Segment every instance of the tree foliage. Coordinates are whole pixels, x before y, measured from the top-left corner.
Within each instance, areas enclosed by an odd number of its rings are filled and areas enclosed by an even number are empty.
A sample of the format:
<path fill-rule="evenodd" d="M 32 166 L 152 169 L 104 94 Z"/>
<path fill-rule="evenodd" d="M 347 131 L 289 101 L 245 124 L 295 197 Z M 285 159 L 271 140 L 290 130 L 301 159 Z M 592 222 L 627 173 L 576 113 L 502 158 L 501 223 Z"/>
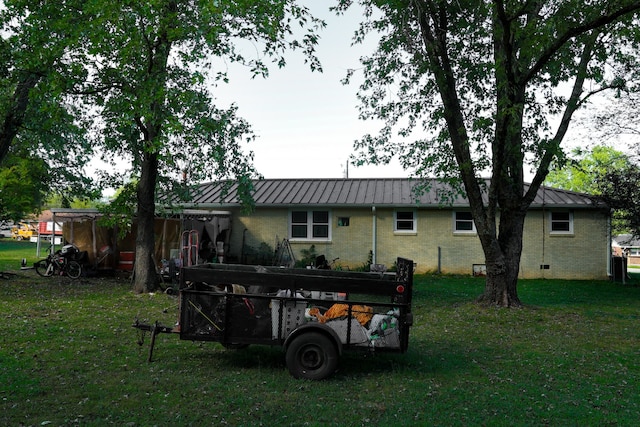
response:
<path fill-rule="evenodd" d="M 5 178 L 17 172 L 16 166 L 29 163 L 33 165 L 31 177 L 46 176 L 36 192 L 28 190 L 35 184 L 25 175 L 25 191 L 18 193 L 6 193 L 4 189 L 2 196 L 6 206 L 31 206 L 33 211 L 19 212 L 23 214 L 32 213 L 40 209 L 43 198 L 41 194 L 58 194 L 68 198 L 77 197 L 95 197 L 95 190 L 84 169 L 93 151 L 85 137 L 85 132 L 76 120 L 77 112 L 74 105 L 65 100 L 67 86 L 65 78 L 74 67 L 67 56 L 72 36 L 78 25 L 69 25 L 68 17 L 62 3 L 44 2 L 35 7 L 26 15 L 22 15 L 20 2 L 5 1 L 0 16 L 2 31 L 0 45 L 0 167 Z M 20 200 L 25 193 L 33 195 L 32 204 L 23 204 Z M 45 185 L 53 182 L 57 185 Z"/>
<path fill-rule="evenodd" d="M 621 168 L 610 169 L 602 175 L 596 177 L 596 185 L 601 192 L 600 196 L 602 200 L 615 210 L 614 232 L 617 234 L 624 234 L 629 233 L 637 238 L 640 237 L 640 167 L 636 164 L 630 163 Z"/>
<path fill-rule="evenodd" d="M 562 144 L 575 112 L 595 94 L 613 88 L 621 88 L 637 69 L 638 14 L 640 0 L 597 0 L 586 3 L 578 0 L 519 1 L 492 0 L 359 0 L 365 11 L 365 19 L 355 37 L 356 43 L 372 32 L 380 36 L 377 51 L 361 60 L 365 81 L 359 89 L 362 119 L 380 119 L 384 123 L 379 133 L 366 135 L 356 143 L 357 162 L 385 163 L 395 156 L 417 176 L 434 175 L 462 185 L 469 202 L 487 264 L 487 284 L 480 300 L 486 303 L 508 306 L 521 304 L 517 295 L 517 279 L 522 249 L 522 237 L 525 215 L 553 161 L 563 157 Z M 348 8 L 353 1 L 341 0 L 337 10 Z M 524 182 L 527 171 L 533 175 L 530 184 Z"/>
<path fill-rule="evenodd" d="M 17 222 L 39 211 L 48 192 L 49 174 L 48 168 L 43 159 L 14 157 L 9 156 L 0 170 L 0 220 L 8 219 Z"/>
<path fill-rule="evenodd" d="M 565 158 L 564 166 L 560 167 L 560 165 L 550 171 L 545 181 L 546 185 L 557 188 L 596 195 L 602 194 L 602 190 L 598 183 L 609 171 L 618 170 L 623 170 L 630 166 L 632 161 L 628 155 L 616 149 L 606 146 L 596 146 L 589 150 L 585 150 L 581 148 L 576 148 Z"/>
<path fill-rule="evenodd" d="M 550 186 L 567 190 L 587 193 L 606 203 L 613 210 L 612 221 L 612 233 L 616 235 L 629 233 L 640 236 L 640 168 L 632 155 L 626 154 L 610 147 L 602 146 L 597 146 L 588 152 L 578 149 L 573 151 L 572 156 L 567 158 L 566 166 L 550 172 L 545 183 Z"/>
<path fill-rule="evenodd" d="M 233 179 L 240 182 L 240 197 L 250 208 L 252 179 L 257 175 L 252 166 L 252 154 L 243 152 L 243 143 L 253 138 L 249 125 L 236 115 L 236 106 L 224 109 L 216 107 L 213 95 L 216 85 L 229 79 L 224 70 L 214 69 L 215 60 L 242 63 L 256 76 L 268 76 L 269 60 L 276 66 L 285 66 L 284 53 L 290 49 L 302 49 L 312 69 L 320 69 L 314 54 L 315 30 L 323 25 L 293 0 L 217 1 L 191 0 L 163 0 L 110 2 L 102 0 L 66 0 L 55 2 L 44 0 L 13 0 L 6 3 L 16 35 L 25 27 L 33 38 L 38 35 L 37 28 L 52 29 L 51 41 L 41 34 L 38 47 L 30 57 L 40 55 L 65 64 L 56 74 L 60 89 L 54 95 L 63 94 L 68 104 L 77 107 L 74 111 L 74 119 L 90 132 L 92 146 L 102 153 L 109 167 L 101 175 L 104 185 L 124 188 L 113 207 L 121 207 L 120 214 L 134 212 L 138 223 L 136 242 L 135 290 L 144 291 L 154 288 L 156 266 L 153 261 L 155 202 L 157 194 L 173 192 L 188 196 L 191 185 L 205 179 Z M 52 49 L 54 54 L 49 54 L 45 48 L 60 38 L 65 39 L 64 49 Z M 56 26 L 52 28 L 47 14 L 56 17 Z M 252 47 L 248 55 L 240 46 L 246 44 Z"/>

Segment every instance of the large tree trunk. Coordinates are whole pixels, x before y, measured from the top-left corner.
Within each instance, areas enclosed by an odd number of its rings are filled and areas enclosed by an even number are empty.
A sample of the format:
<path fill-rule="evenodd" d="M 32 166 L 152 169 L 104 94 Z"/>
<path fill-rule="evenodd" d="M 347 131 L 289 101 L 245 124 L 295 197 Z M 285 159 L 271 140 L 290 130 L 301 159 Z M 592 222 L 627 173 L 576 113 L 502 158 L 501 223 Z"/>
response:
<path fill-rule="evenodd" d="M 522 248 L 522 241 L 525 213 L 502 212 L 500 219 L 500 230 L 498 238 L 493 237 L 488 242 L 483 242 L 487 272 L 484 293 L 478 298 L 478 302 L 486 306 L 518 307 L 522 306 L 517 291 L 517 285 Z"/>
<path fill-rule="evenodd" d="M 136 248 L 136 258 L 134 276 L 134 291 L 140 293 L 152 291 L 156 289 L 158 282 L 154 257 L 155 239 L 154 231 L 155 211 L 155 191 L 156 187 L 158 163 L 157 154 L 153 153 L 145 153 L 142 168 L 140 180 L 137 187 L 137 225 Z"/>
<path fill-rule="evenodd" d="M 170 37 L 171 28 L 175 23 L 177 8 L 177 2 L 172 0 L 165 3 L 162 16 L 163 20 L 157 36 L 149 46 L 150 57 L 149 58 L 150 66 L 148 70 L 149 80 L 152 84 L 148 116 L 137 119 L 137 124 L 143 136 L 143 142 L 141 174 L 137 189 L 137 200 L 138 204 L 137 213 L 138 225 L 136 243 L 136 254 L 134 291 L 142 293 L 154 290 L 158 284 L 157 270 L 154 257 L 155 239 L 154 229 L 155 215 L 155 194 L 158 175 L 159 155 L 156 147 L 157 139 L 162 137 L 162 131 L 166 116 L 165 108 L 167 73 L 167 66 L 172 44 Z"/>

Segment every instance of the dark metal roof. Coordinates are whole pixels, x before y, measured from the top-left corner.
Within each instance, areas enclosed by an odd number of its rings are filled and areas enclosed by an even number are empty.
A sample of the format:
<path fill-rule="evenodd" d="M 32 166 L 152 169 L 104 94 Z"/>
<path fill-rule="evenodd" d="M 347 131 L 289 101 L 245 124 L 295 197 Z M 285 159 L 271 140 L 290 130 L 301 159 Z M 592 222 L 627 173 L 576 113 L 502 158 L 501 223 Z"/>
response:
<path fill-rule="evenodd" d="M 306 206 L 406 206 L 440 207 L 449 206 L 457 207 L 468 206 L 467 198 L 463 195 L 456 195 L 451 202 L 444 201 L 440 195 L 451 191 L 451 186 L 434 179 L 426 180 L 403 178 L 381 178 L 379 179 L 267 179 L 255 181 L 254 201 L 257 207 Z M 593 208 L 598 206 L 590 195 L 541 186 L 531 207 Z M 230 207 L 240 205 L 236 193 L 237 187 L 235 183 L 230 185 L 225 196 L 223 182 L 214 182 L 201 185 L 189 205 L 203 207 Z M 416 193 L 415 189 L 428 184 L 423 191 Z"/>
<path fill-rule="evenodd" d="M 640 239 L 633 235 L 629 234 L 622 234 L 612 238 L 612 242 L 613 246 L 617 246 L 625 248 L 636 247 L 640 247 Z"/>

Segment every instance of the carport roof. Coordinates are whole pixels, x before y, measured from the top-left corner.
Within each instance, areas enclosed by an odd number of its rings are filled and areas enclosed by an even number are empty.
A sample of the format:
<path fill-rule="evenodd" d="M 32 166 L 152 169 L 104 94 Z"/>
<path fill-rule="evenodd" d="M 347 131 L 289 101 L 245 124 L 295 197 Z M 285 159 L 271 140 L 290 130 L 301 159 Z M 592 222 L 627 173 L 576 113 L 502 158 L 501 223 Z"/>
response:
<path fill-rule="evenodd" d="M 457 195 L 449 202 L 442 199 L 442 195 L 451 190 L 450 185 L 434 179 L 426 180 L 403 178 L 371 178 L 369 179 L 267 179 L 254 181 L 255 190 L 253 195 L 256 207 L 332 206 L 367 207 L 375 206 L 400 207 L 416 206 L 429 207 L 464 207 L 469 205 L 465 195 Z M 546 187 L 540 187 L 531 207 L 592 208 L 600 208 L 604 206 L 596 203 L 591 195 Z M 191 203 L 186 204 L 190 207 L 219 208 L 241 206 L 237 193 L 237 184 L 231 182 L 225 194 L 223 182 L 213 182 L 200 185 Z M 420 187 L 424 187 L 423 191 L 419 191 Z"/>

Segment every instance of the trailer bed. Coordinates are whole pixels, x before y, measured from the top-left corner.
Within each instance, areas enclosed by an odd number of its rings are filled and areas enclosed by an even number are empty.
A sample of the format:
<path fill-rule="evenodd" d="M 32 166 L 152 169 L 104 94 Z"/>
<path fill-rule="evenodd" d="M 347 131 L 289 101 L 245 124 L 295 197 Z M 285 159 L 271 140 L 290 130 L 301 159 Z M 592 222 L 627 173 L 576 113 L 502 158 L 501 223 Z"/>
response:
<path fill-rule="evenodd" d="M 168 328 L 158 325 L 154 328 L 138 324 L 138 328 L 163 332 L 179 332 L 181 340 L 217 341 L 226 347 L 235 348 L 258 344 L 282 347 L 286 351 L 289 370 L 295 377 L 315 379 L 325 378 L 335 370 L 338 356 L 345 350 L 360 350 L 394 352 L 404 352 L 408 349 L 410 327 L 412 323 L 411 302 L 413 280 L 413 261 L 398 257 L 396 273 L 356 272 L 313 269 L 289 269 L 272 267 L 220 264 L 206 264 L 181 268 L 179 284 L 180 312 L 178 328 Z"/>

